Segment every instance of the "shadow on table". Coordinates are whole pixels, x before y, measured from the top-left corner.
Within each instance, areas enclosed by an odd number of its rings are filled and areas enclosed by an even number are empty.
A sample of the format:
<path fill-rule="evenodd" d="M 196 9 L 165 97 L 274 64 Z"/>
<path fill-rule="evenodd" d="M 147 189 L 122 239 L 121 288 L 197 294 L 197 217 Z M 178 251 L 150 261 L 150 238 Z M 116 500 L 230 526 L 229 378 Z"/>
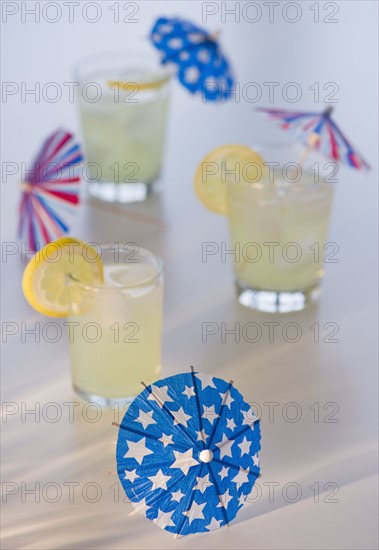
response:
<path fill-rule="evenodd" d="M 340 502 L 341 498 L 340 491 L 344 486 L 359 480 L 369 477 L 377 472 L 375 444 L 368 445 L 366 449 L 360 449 L 353 454 L 352 449 L 340 451 L 340 455 L 336 455 L 334 461 L 328 463 L 319 468 L 310 469 L 298 475 L 296 481 L 282 480 L 273 488 L 274 481 L 266 482 L 264 476 L 258 480 L 259 491 L 253 490 L 250 497 L 252 502 L 241 509 L 233 524 L 237 524 L 288 506 L 294 503 L 312 499 L 315 504 L 324 503 L 332 504 Z M 284 492 L 287 483 L 288 490 Z M 271 493 L 268 489 L 271 484 Z"/>

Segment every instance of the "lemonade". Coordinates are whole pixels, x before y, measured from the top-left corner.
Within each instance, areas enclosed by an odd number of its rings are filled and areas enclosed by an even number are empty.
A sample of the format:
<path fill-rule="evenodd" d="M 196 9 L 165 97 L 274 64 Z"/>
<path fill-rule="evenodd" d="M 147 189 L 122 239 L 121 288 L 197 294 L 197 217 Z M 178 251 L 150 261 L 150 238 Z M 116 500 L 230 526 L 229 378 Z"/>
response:
<path fill-rule="evenodd" d="M 141 380 L 147 385 L 158 377 L 160 369 L 163 285 L 162 262 L 149 251 L 138 247 L 135 243 L 101 246 L 85 243 L 72 237 L 65 237 L 48 244 L 36 253 L 24 270 L 22 285 L 24 296 L 31 306 L 38 312 L 51 317 L 66 317 L 70 350 L 73 385 L 77 393 L 87 401 L 94 401 L 102 406 L 128 402 L 141 391 Z"/>
<path fill-rule="evenodd" d="M 273 182 L 265 181 L 251 183 L 244 181 L 239 183 L 229 182 L 227 191 L 228 195 L 228 214 L 230 234 L 232 243 L 240 252 L 234 264 L 234 268 L 237 285 L 241 293 L 246 289 L 252 299 L 254 293 L 265 292 L 269 310 L 270 293 L 277 294 L 271 297 L 274 308 L 279 293 L 305 294 L 317 291 L 319 282 L 323 274 L 323 251 L 327 236 L 332 197 L 332 188 L 328 183 L 322 182 L 315 183 L 313 174 L 303 170 L 300 180 L 294 183 L 283 179 L 282 168 L 275 170 Z M 295 300 L 300 297 L 292 296 Z"/>
<path fill-rule="evenodd" d="M 199 163 L 194 180 L 195 191 L 200 200 L 209 210 L 228 217 L 231 242 L 228 252 L 234 259 L 234 271 L 238 300 L 242 305 L 262 311 L 273 312 L 283 312 L 298 311 L 319 298 L 319 284 L 323 274 L 324 253 L 328 246 L 326 242 L 332 201 L 333 189 L 331 184 L 330 168 L 336 168 L 325 160 L 321 163 L 315 151 L 301 151 L 298 147 L 277 145 L 250 148 L 239 144 L 227 144 L 213 150 Z"/>
<path fill-rule="evenodd" d="M 73 314 L 67 318 L 73 385 L 77 393 L 88 400 L 95 401 L 103 405 L 108 405 L 115 401 L 126 402 L 141 391 L 141 380 L 148 384 L 159 376 L 161 355 L 162 308 L 163 286 L 160 261 L 146 250 L 140 249 L 131 259 L 130 252 L 111 247 L 102 247 L 101 257 L 104 267 L 104 284 L 100 286 L 83 285 L 72 280 L 68 289 L 72 302 Z M 81 312 L 75 311 L 75 305 L 80 294 Z"/>
<path fill-rule="evenodd" d="M 80 108 L 82 127 L 86 151 L 88 188 L 91 194 L 103 200 L 125 202 L 144 199 L 155 181 L 159 178 L 161 168 L 167 118 L 169 94 L 169 72 L 164 68 L 139 57 L 125 54 L 97 60 L 84 66 L 79 72 L 80 91 Z"/>

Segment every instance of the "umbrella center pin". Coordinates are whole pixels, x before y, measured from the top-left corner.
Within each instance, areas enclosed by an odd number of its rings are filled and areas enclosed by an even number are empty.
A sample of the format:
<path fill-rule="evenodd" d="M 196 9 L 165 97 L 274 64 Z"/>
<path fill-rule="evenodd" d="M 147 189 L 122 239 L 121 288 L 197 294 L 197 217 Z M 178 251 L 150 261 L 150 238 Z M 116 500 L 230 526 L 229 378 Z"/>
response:
<path fill-rule="evenodd" d="M 204 463 L 208 463 L 212 461 L 213 457 L 213 453 L 211 450 L 207 449 L 203 450 L 202 450 L 199 455 L 199 460 Z"/>
<path fill-rule="evenodd" d="M 22 182 L 18 185 L 20 185 L 20 189 L 24 192 L 28 192 L 27 193 L 32 191 L 32 185 L 29 183 L 26 182 Z"/>

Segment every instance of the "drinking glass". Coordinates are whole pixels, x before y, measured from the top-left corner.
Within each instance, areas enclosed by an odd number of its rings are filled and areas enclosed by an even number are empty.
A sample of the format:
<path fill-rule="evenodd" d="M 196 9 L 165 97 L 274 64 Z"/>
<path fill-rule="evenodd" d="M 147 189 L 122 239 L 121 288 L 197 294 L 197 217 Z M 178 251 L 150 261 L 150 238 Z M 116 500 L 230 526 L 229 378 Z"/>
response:
<path fill-rule="evenodd" d="M 163 286 L 163 262 L 146 249 L 138 248 L 135 244 L 125 245 L 102 245 L 98 250 L 104 266 L 104 284 L 97 286 L 85 285 L 71 278 L 68 283 L 68 289 L 71 314 L 68 320 L 69 341 L 72 377 L 74 390 L 85 400 L 96 402 L 102 406 L 130 402 L 141 390 L 141 380 L 148 384 L 159 378 L 161 359 L 162 308 Z"/>
<path fill-rule="evenodd" d="M 79 102 L 82 128 L 86 153 L 85 177 L 88 182 L 89 194 L 99 199 L 114 202 L 128 202 L 144 200 L 160 176 L 165 138 L 170 86 L 170 69 L 160 65 L 153 49 L 145 51 L 142 48 L 136 52 L 106 54 L 81 62 L 77 68 L 77 79 L 79 83 Z"/>
<path fill-rule="evenodd" d="M 311 154 L 299 164 L 300 148 L 273 145 L 264 147 L 255 146 L 251 148 L 260 153 L 265 162 L 265 170 L 260 173 L 256 170 L 250 174 L 242 173 L 240 178 L 227 176 L 228 213 L 230 234 L 234 259 L 234 271 L 238 300 L 242 304 L 253 309 L 269 312 L 286 312 L 302 310 L 308 303 L 318 300 L 320 292 L 320 283 L 324 273 L 323 262 L 332 203 L 333 187 L 330 182 L 337 171 L 335 164 Z"/>

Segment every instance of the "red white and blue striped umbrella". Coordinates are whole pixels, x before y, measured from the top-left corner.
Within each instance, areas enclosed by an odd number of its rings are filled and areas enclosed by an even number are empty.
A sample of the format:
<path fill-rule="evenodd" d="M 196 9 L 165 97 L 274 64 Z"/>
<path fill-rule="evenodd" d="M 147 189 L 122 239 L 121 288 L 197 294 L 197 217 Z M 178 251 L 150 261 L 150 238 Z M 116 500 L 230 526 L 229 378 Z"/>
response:
<path fill-rule="evenodd" d="M 324 112 L 297 112 L 279 109 L 267 108 L 259 108 L 258 110 L 269 115 L 271 119 L 280 122 L 280 126 L 284 129 L 292 130 L 297 137 L 306 145 L 308 149 L 316 149 L 332 160 L 357 169 L 369 169 L 370 167 L 363 157 L 356 151 L 351 143 L 332 119 L 331 114 L 333 109 L 330 105 Z"/>
<path fill-rule="evenodd" d="M 21 185 L 22 189 L 22 195 L 19 207 L 19 225 L 18 230 L 19 238 L 24 239 L 30 250 L 35 252 L 46 244 L 60 237 L 69 230 L 68 217 L 72 214 L 72 210 L 79 204 L 80 166 L 83 157 L 80 146 L 75 142 L 72 133 L 59 129 L 49 136 L 45 141 L 33 164 L 33 168 L 27 172 L 27 177 Z"/>

